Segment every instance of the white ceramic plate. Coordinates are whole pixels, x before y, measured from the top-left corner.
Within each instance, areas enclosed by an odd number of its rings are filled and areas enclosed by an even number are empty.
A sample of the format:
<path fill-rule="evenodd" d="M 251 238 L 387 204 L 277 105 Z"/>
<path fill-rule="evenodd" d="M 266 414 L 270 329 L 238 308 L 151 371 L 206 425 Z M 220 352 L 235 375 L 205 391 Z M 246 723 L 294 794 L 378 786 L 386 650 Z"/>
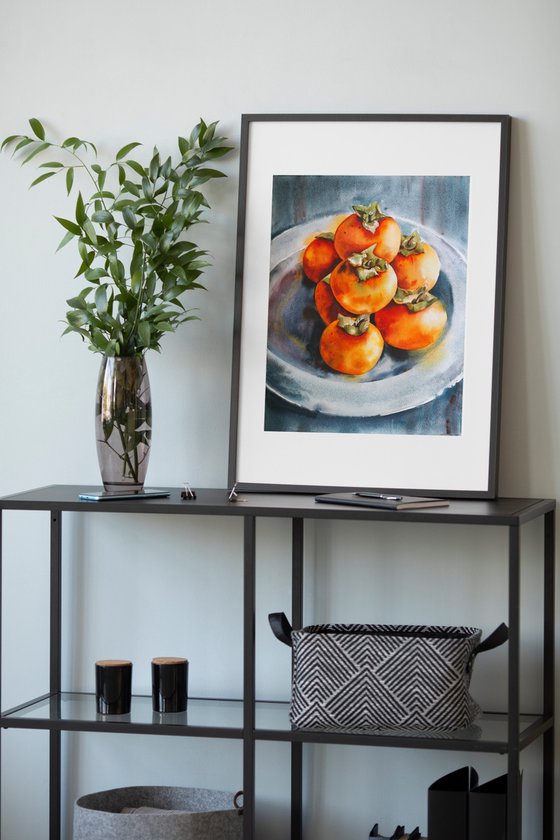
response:
<path fill-rule="evenodd" d="M 306 244 L 313 235 L 329 228 L 333 220 L 330 216 L 289 229 L 272 240 L 267 361 L 267 388 L 293 407 L 330 415 L 352 417 L 385 416 L 426 404 L 463 378 L 466 276 L 466 257 L 437 233 L 412 221 L 395 217 L 405 232 L 418 230 L 423 239 L 435 247 L 441 262 L 440 276 L 432 291 L 446 306 L 448 317 L 446 328 L 440 339 L 424 351 L 401 351 L 385 345 L 381 359 L 371 371 L 361 376 L 349 376 L 335 372 L 325 365 L 319 354 L 319 338 L 325 326 L 315 308 L 314 299 L 315 284 L 306 278 L 301 267 L 301 257 Z"/>

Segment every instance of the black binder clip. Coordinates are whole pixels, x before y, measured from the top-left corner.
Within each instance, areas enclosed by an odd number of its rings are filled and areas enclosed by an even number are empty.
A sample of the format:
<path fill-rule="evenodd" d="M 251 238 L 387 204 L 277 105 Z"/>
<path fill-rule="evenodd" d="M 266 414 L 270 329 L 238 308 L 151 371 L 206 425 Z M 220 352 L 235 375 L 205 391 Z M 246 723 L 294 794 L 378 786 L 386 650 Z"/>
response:
<path fill-rule="evenodd" d="M 192 500 L 196 499 L 196 495 L 195 491 L 191 488 L 189 484 L 185 482 L 182 487 L 184 488 L 181 492 L 181 500 Z"/>

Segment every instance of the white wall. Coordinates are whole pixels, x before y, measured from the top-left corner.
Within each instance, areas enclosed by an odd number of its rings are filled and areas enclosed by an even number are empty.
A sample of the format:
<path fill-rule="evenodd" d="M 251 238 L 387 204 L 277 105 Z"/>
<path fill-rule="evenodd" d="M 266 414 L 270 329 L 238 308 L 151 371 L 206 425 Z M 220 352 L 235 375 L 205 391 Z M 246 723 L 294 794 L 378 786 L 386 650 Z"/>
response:
<path fill-rule="evenodd" d="M 96 141 L 102 153 L 135 139 L 168 150 L 199 118 L 220 119 L 222 128 L 237 145 L 241 113 L 508 113 L 514 116 L 499 486 L 500 495 L 559 496 L 560 482 L 556 420 L 558 412 L 556 230 L 560 127 L 557 104 L 559 7 L 553 0 L 474 2 L 379 3 L 372 0 L 195 3 L 98 0 L 95 4 L 30 2 L 5 9 L 0 34 L 0 69 L 3 82 L 0 136 L 25 130 L 27 117 L 38 116 L 58 135 L 77 134 Z M 147 664 L 152 656 L 183 652 L 191 661 L 191 687 L 200 693 L 240 694 L 239 643 L 241 532 L 237 523 L 149 521 L 112 515 L 93 524 L 78 516 L 65 519 L 65 684 L 91 690 L 94 659 L 125 655 L 134 660 L 139 689 L 148 690 Z M 71 248 L 54 255 L 61 234 L 51 216 L 69 213 L 63 190 L 50 182 L 28 193 L 31 169 L 20 170 L 5 154 L 0 159 L 0 398 L 0 493 L 53 483 L 98 483 L 93 430 L 93 399 L 98 362 L 74 336 L 60 338 L 65 299 L 75 291 L 76 258 Z M 436 534 L 419 526 L 369 528 L 334 525 L 309 529 L 311 583 L 307 614 L 320 620 L 412 620 L 478 624 L 488 630 L 504 617 L 504 541 L 500 535 L 452 529 Z M 192 297 L 203 318 L 166 340 L 162 354 L 149 357 L 156 427 L 149 475 L 150 484 L 222 487 L 226 484 L 238 158 L 226 162 L 230 179 L 211 188 L 212 224 L 200 229 L 200 240 L 215 256 L 205 281 L 209 291 Z M 439 775 L 470 760 L 465 755 L 342 748 L 309 750 L 309 838 L 365 837 L 374 821 L 390 832 L 397 822 L 426 827 L 425 789 Z M 69 799 L 87 791 L 125 784 L 160 782 L 239 787 L 241 772 L 239 744 L 86 735 L 64 737 Z M 4 515 L 6 558 L 3 707 L 44 690 L 47 617 L 43 600 L 46 577 L 48 523 L 44 516 Z M 3 738 L 2 838 L 23 840 L 47 838 L 45 734 L 9 730 Z M 287 567 L 290 539 L 288 522 L 264 522 L 259 527 L 259 691 L 262 696 L 287 695 L 290 664 L 283 648 L 269 641 L 264 619 L 268 610 L 289 608 Z M 284 746 L 259 746 L 259 824 L 264 838 L 287 836 L 288 749 Z M 527 666 L 538 643 L 539 592 L 528 563 Z M 526 772 L 525 837 L 538 837 L 538 775 Z M 499 701 L 503 687 L 492 678 L 493 662 L 479 661 L 474 686 L 481 701 Z M 472 756 L 483 780 L 504 770 L 502 759 Z M 529 558 L 539 554 L 540 530 L 529 527 L 526 542 Z M 533 703 L 533 671 L 524 685 L 527 705 Z M 443 574 L 449 582 L 443 607 L 437 585 Z M 524 756 L 529 772 L 537 762 L 537 747 Z M 224 637 L 218 622 L 225 613 L 233 630 Z"/>

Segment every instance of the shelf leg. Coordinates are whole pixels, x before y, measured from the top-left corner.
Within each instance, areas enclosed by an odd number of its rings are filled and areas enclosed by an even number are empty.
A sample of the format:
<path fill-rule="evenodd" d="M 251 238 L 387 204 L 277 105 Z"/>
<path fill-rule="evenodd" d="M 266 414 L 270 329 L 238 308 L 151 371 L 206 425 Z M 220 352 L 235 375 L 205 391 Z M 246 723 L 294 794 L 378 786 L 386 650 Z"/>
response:
<path fill-rule="evenodd" d="M 294 518 L 292 522 L 292 626 L 299 629 L 303 624 L 303 571 L 304 549 L 304 522 L 302 518 Z M 291 840 L 301 840 L 303 829 L 303 810 L 302 806 L 303 796 L 303 743 L 294 741 L 291 746 Z"/>
<path fill-rule="evenodd" d="M 520 654 L 520 538 L 518 526 L 509 526 L 509 632 L 508 655 L 508 744 L 507 829 L 508 840 L 521 840 L 521 795 L 519 726 L 520 702 L 519 698 L 520 678 L 519 658 Z"/>
<path fill-rule="evenodd" d="M 243 785 L 244 797 L 243 836 L 244 840 L 254 840 L 255 834 L 255 639 L 255 619 L 256 557 L 255 547 L 256 537 L 256 519 L 252 516 L 245 516 L 244 521 L 244 664 L 244 698 L 243 727 L 244 731 L 243 748 Z"/>
<path fill-rule="evenodd" d="M 3 578 L 2 557 L 3 538 L 2 533 L 2 511 L 0 508 L 0 710 L 3 710 L 2 695 L 2 681 L 1 677 L 2 673 L 2 633 L 3 613 L 2 606 L 3 602 L 2 597 L 2 582 Z M 2 833 L 1 824 L 2 802 L 1 794 L 2 790 L 2 761 L 1 738 L 1 729 L 0 731 L 0 838 Z"/>
<path fill-rule="evenodd" d="M 50 564 L 51 568 L 50 589 L 50 692 L 54 695 L 59 695 L 61 690 L 61 556 L 62 552 L 61 525 L 61 511 L 51 511 L 50 551 Z M 49 840 L 60 840 L 61 832 L 61 734 L 59 729 L 50 731 L 49 750 L 49 772 L 50 782 L 49 805 Z"/>
<path fill-rule="evenodd" d="M 554 644 L 555 630 L 555 510 L 545 513 L 544 524 L 544 600 L 543 609 L 544 625 L 543 629 L 544 649 L 543 684 L 543 713 L 546 718 L 554 716 L 555 698 L 554 672 L 555 666 L 555 648 Z M 543 742 L 543 840 L 554 837 L 554 726 L 544 733 Z"/>

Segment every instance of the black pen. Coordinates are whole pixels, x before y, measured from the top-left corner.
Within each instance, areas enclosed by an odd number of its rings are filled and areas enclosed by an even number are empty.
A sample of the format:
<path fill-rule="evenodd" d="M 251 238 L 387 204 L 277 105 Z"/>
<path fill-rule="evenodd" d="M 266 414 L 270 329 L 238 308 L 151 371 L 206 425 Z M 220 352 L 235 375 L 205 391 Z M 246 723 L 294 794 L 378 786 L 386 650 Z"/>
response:
<path fill-rule="evenodd" d="M 364 491 L 353 492 L 354 496 L 369 498 L 386 500 L 395 501 L 401 501 L 403 497 L 399 495 L 390 495 L 379 493 Z"/>

